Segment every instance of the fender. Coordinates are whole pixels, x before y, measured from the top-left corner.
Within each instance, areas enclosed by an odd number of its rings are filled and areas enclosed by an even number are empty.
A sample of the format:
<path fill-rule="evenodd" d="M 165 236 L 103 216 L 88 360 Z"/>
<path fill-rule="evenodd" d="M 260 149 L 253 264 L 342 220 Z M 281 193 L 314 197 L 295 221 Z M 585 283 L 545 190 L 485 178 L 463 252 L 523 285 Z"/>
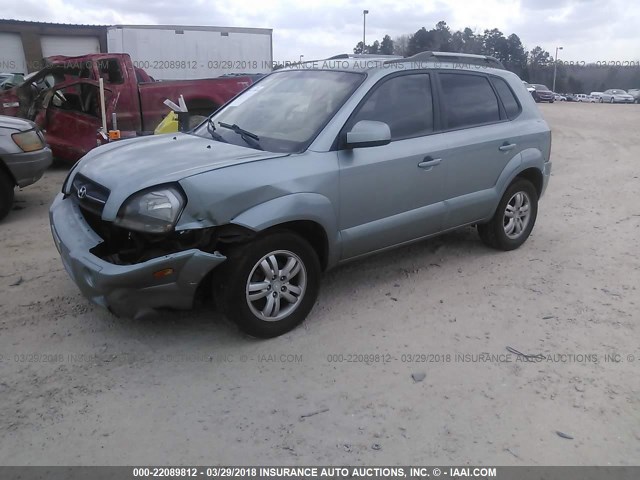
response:
<path fill-rule="evenodd" d="M 529 168 L 535 168 L 539 170 L 542 175 L 544 172 L 544 158 L 540 150 L 533 148 L 524 150 L 512 158 L 510 162 L 506 165 L 496 183 L 494 189 L 496 193 L 498 201 L 515 178 L 517 176 L 523 171 Z"/>
<path fill-rule="evenodd" d="M 520 173 L 530 168 L 535 168 L 539 170 L 541 174 L 544 174 L 544 158 L 542 153 L 539 149 L 533 148 L 529 148 L 522 151 L 513 157 L 505 167 L 498 179 L 494 188 L 494 203 L 491 215 L 488 219 L 492 217 L 499 202 L 507 188 Z"/>
<path fill-rule="evenodd" d="M 324 230 L 328 240 L 328 266 L 336 265 L 340 251 L 340 239 L 337 224 L 337 215 L 333 206 L 329 199 L 321 194 L 311 193 L 295 193 L 273 199 L 244 211 L 228 222 L 259 232 L 284 223 L 296 221 L 312 221 L 320 225 Z"/>

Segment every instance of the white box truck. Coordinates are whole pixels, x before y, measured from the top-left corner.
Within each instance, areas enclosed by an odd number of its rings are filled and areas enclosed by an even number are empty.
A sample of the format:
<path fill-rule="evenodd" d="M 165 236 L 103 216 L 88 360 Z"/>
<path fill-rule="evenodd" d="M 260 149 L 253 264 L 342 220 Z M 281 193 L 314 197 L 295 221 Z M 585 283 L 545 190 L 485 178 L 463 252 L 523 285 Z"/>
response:
<path fill-rule="evenodd" d="M 272 42 L 272 29 L 204 26 L 150 25 L 146 26 L 124 25 L 107 27 L 107 45 L 109 53 L 128 53 L 133 61 L 134 65 L 143 69 L 156 80 L 173 80 L 211 78 L 229 74 L 254 74 L 267 73 L 272 70 L 273 57 Z"/>

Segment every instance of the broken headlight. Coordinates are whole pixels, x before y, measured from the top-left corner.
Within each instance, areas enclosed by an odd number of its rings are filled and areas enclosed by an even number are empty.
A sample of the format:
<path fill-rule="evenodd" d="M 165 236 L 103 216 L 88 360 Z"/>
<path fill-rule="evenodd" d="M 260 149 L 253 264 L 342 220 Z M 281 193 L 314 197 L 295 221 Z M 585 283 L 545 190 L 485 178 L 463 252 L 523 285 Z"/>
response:
<path fill-rule="evenodd" d="M 155 187 L 139 192 L 131 196 L 121 207 L 115 222 L 119 227 L 140 232 L 151 233 L 167 233 L 173 230 L 186 203 L 185 197 L 181 190 L 178 186 L 171 185 Z"/>

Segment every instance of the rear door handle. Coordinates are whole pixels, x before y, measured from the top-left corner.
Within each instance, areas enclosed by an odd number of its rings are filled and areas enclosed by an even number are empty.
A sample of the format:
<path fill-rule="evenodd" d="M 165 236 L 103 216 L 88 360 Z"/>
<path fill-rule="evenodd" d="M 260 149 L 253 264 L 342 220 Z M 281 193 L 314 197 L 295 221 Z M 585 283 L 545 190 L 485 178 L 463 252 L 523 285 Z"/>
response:
<path fill-rule="evenodd" d="M 418 164 L 418 167 L 423 169 L 430 170 L 431 168 L 436 166 L 440 164 L 442 160 L 441 158 L 437 158 L 435 159 L 429 156 L 426 156 L 423 161 Z"/>
<path fill-rule="evenodd" d="M 499 148 L 500 151 L 506 152 L 511 150 L 515 148 L 516 146 L 516 144 L 514 143 L 510 144 L 506 142 L 504 142 Z"/>

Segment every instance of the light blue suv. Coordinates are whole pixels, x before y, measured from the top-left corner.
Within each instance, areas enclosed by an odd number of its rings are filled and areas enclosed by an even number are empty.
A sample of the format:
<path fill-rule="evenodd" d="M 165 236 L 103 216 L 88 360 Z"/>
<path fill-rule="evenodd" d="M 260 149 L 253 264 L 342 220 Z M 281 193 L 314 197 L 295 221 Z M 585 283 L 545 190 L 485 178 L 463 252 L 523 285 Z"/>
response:
<path fill-rule="evenodd" d="M 267 338 L 289 331 L 308 315 L 317 297 L 322 272 L 341 263 L 468 225 L 476 225 L 481 239 L 495 249 L 512 250 L 523 244 L 532 230 L 550 174 L 551 131 L 522 82 L 491 57 L 426 52 L 407 59 L 348 55 L 293 66 L 265 76 L 191 132 L 118 141 L 91 151 L 71 171 L 50 211 L 52 233 L 67 271 L 88 298 L 120 315 L 134 316 L 159 307 L 190 308 L 198 293 L 212 293 L 217 305 L 248 334 Z"/>

